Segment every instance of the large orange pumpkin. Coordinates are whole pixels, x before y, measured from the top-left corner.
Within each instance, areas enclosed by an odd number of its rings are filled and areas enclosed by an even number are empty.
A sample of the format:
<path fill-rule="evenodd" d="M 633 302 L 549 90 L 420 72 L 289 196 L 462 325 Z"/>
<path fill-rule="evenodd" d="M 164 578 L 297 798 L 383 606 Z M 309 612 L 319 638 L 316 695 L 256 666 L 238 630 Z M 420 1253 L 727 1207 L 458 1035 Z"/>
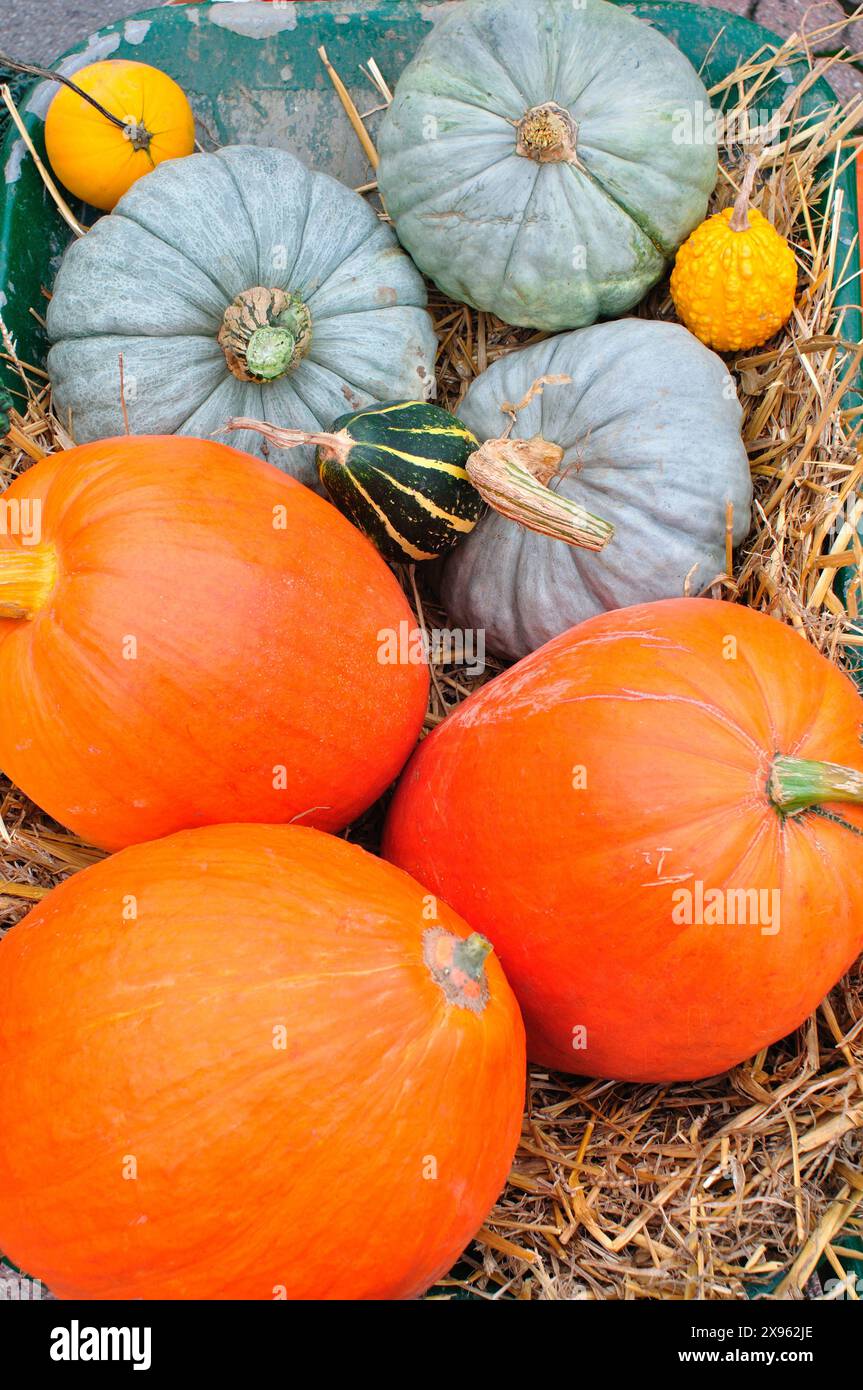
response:
<path fill-rule="evenodd" d="M 63 1298 L 394 1298 L 415 1296 L 449 1268 L 476 1231 L 505 1181 L 518 1139 L 524 1089 L 524 1035 L 515 1000 L 489 947 L 443 904 L 436 913 L 417 883 L 354 845 L 301 827 L 222 826 L 189 832 L 125 851 L 63 883 L 0 942 L 0 1250 Z"/>
<path fill-rule="evenodd" d="M 6 525 L 0 535 L 0 766 L 40 807 L 91 841 L 111 849 L 196 825 L 234 820 L 271 822 L 296 820 L 328 830 L 340 828 L 371 804 L 398 773 L 418 736 L 426 705 L 429 675 L 424 665 L 382 661 L 381 635 L 413 628 L 410 609 L 393 575 L 369 543 L 335 508 L 272 466 L 226 446 L 181 436 L 107 440 L 54 455 L 31 468 L 4 494 L 5 516 L 39 525 Z"/>
<path fill-rule="evenodd" d="M 529 1055 L 539 1063 L 567 1071 L 638 1080 L 690 1079 L 720 1072 L 797 1027 L 863 949 L 863 703 L 849 680 L 789 628 L 741 606 L 691 598 L 638 606 L 593 618 L 539 649 L 467 701 L 426 740 L 404 774 L 389 819 L 384 851 L 492 939 L 525 1014 Z"/>

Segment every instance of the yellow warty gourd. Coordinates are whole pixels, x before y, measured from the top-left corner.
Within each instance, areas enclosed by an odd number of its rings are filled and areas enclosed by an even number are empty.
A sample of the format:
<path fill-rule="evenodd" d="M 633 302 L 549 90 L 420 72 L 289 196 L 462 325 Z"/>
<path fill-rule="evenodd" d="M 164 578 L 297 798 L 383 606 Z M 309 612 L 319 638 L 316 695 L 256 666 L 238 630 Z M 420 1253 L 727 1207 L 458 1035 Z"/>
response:
<path fill-rule="evenodd" d="M 748 206 L 757 165 L 752 161 L 733 208 L 727 208 L 704 221 L 679 249 L 670 284 L 674 305 L 683 324 L 706 345 L 720 352 L 752 348 L 765 342 L 790 318 L 794 305 L 797 271 L 794 254 L 789 244 L 759 211 Z"/>

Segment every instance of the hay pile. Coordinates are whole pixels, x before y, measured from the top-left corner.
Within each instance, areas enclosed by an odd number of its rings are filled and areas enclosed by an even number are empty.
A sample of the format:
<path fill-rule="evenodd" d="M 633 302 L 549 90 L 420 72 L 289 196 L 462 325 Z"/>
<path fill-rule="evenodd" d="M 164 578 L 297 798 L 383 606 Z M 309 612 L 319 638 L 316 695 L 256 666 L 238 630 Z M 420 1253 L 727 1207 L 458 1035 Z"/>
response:
<path fill-rule="evenodd" d="M 460 1267 L 431 1295 L 536 1298 L 739 1298 L 780 1280 L 771 1297 L 858 1297 L 854 1284 L 825 1287 L 825 1279 L 862 1275 L 863 1199 L 863 978 L 859 965 L 797 1034 L 714 1081 L 654 1087 L 562 1078 L 532 1069 L 523 1137 L 507 1188 Z M 733 116 L 727 125 L 739 134 L 742 114 L 782 67 L 802 59 L 808 71 L 783 104 L 780 137 L 762 149 L 755 202 L 794 243 L 802 277 L 798 306 L 788 327 L 763 349 L 728 359 L 745 410 L 744 434 L 755 479 L 756 497 L 752 534 L 710 593 L 751 604 L 792 625 L 833 660 L 845 664 L 863 639 L 853 620 L 863 609 L 863 550 L 856 530 L 863 513 L 859 435 L 863 406 L 847 396 L 860 374 L 863 349 L 847 339 L 835 295 L 850 274 L 852 251 L 839 242 L 840 173 L 856 155 L 863 97 L 801 117 L 798 99 L 835 59 L 812 60 L 808 43 L 832 30 L 754 56 L 710 95 Z M 49 887 L 100 856 L 44 817 L 10 783 L 0 780 L 0 929 L 12 925 Z M 472 378 L 499 356 L 542 337 L 454 303 L 433 290 L 430 302 L 441 340 L 438 379 L 440 403 L 456 410 Z M 71 443 L 52 413 L 44 374 L 19 364 L 21 382 L 13 431 L 0 448 L 0 483 L 4 484 L 43 454 Z M 434 667 L 428 729 L 496 671 L 473 680 L 454 666 Z M 716 209 L 732 202 L 743 164 L 758 142 L 722 144 Z M 427 626 L 446 626 L 422 575 L 404 571 L 406 589 Z M 674 317 L 665 284 L 638 311 L 652 317 Z M 381 815 L 372 812 L 350 835 L 373 847 Z M 849 566 L 848 613 L 832 589 L 838 567 Z M 18 363 L 7 337 L 2 355 Z"/>

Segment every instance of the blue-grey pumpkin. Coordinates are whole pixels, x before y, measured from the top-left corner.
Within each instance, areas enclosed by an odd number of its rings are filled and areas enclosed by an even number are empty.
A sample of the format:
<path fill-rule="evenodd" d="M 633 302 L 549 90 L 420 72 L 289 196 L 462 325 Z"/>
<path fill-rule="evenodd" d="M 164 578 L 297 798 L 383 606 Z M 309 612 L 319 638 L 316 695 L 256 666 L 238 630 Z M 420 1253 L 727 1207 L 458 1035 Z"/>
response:
<path fill-rule="evenodd" d="M 684 54 L 647 23 L 602 0 L 467 0 L 438 22 L 400 78 L 379 135 L 379 187 L 401 241 L 421 269 L 446 293 L 516 324 L 552 330 L 576 327 L 626 312 L 658 280 L 677 247 L 704 217 L 718 171 L 706 90 Z"/>
<path fill-rule="evenodd" d="M 79 443 L 125 432 L 118 363 L 122 354 L 128 422 L 134 433 L 182 433 L 207 437 L 221 430 L 231 416 L 246 416 L 297 429 L 327 428 L 338 415 L 395 396 L 427 398 L 434 393 L 435 338 L 422 279 L 389 230 L 361 197 L 325 174 L 312 172 L 291 154 L 274 148 L 231 147 L 164 163 L 136 183 L 107 216 L 68 248 L 58 274 L 46 321 L 53 344 L 48 360 L 56 410 Z M 312 448 L 271 454 L 273 461 L 308 484 L 319 487 Z M 229 442 L 256 454 L 265 447 L 260 435 L 244 431 Z"/>
<path fill-rule="evenodd" d="M 739 544 L 749 531 L 752 483 L 741 432 L 742 412 L 731 376 L 722 360 L 678 324 L 625 318 L 552 338 L 499 359 L 472 383 L 458 416 L 481 442 L 501 436 L 511 417 L 502 407 L 523 401 L 536 381 L 546 375 L 567 375 L 569 383 L 548 385 L 517 414 L 513 438 L 539 437 L 563 450 L 553 488 L 614 526 L 614 536 L 600 552 L 576 548 L 526 529 L 494 511 L 488 513 L 442 565 L 442 600 L 455 626 L 485 632 L 488 650 L 516 660 L 575 624 L 606 610 L 703 591 L 724 571 L 727 515 L 731 503 L 733 544 Z"/>

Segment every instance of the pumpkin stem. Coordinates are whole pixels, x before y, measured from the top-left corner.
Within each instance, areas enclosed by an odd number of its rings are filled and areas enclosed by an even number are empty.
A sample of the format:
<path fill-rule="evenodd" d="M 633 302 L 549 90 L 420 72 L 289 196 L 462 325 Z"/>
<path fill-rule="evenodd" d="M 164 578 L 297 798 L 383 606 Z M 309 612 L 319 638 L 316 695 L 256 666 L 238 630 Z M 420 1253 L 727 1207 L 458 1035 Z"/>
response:
<path fill-rule="evenodd" d="M 433 978 L 441 989 L 448 1002 L 480 1014 L 487 1003 L 489 992 L 484 963 L 492 948 L 491 942 L 477 932 L 463 940 L 441 927 L 431 927 L 423 934 L 423 958 Z"/>
<path fill-rule="evenodd" d="M 231 373 L 242 380 L 264 382 L 276 380 L 291 372 L 308 350 L 311 340 L 311 315 L 299 297 L 279 289 L 256 286 L 238 295 L 225 312 L 218 337 Z"/>
<path fill-rule="evenodd" d="M 549 486 L 565 454 L 560 447 L 537 436 L 529 440 L 505 438 L 487 441 L 467 460 L 466 469 L 471 482 L 486 502 L 503 515 L 527 528 L 574 546 L 599 552 L 614 536 L 614 526 L 597 517 Z"/>
<path fill-rule="evenodd" d="M 520 413 L 527 408 L 537 396 L 542 396 L 547 385 L 566 384 L 572 384 L 572 378 L 567 374 L 542 375 L 534 380 L 522 399 L 517 404 L 505 401 L 501 404 L 501 411 L 510 417 L 510 422 L 503 437 L 509 438 Z"/>
<path fill-rule="evenodd" d="M 576 148 L 577 126 L 569 111 L 555 102 L 551 101 L 529 109 L 516 125 L 517 134 L 516 153 L 539 163 L 554 162 L 577 163 Z"/>
<path fill-rule="evenodd" d="M 137 122 L 121 123 L 124 133 L 129 140 L 136 152 L 149 152 L 152 139 L 152 134 L 144 125 Z"/>
<path fill-rule="evenodd" d="M 56 584 L 58 572 L 56 552 L 53 547 L 44 545 L 32 546 L 15 545 L 14 547 L 0 549 L 0 619 L 15 620 L 31 620 L 45 606 Z"/>
<path fill-rule="evenodd" d="M 768 795 L 774 807 L 784 815 L 795 815 L 824 803 L 851 803 L 863 805 L 863 771 L 824 761 L 811 761 L 793 757 L 777 756 L 773 762 L 768 783 Z"/>
<path fill-rule="evenodd" d="M 246 346 L 246 366 L 250 375 L 267 381 L 276 379 L 288 372 L 296 347 L 296 339 L 289 329 L 282 327 L 267 327 L 257 328 L 251 335 Z"/>
<path fill-rule="evenodd" d="M 734 205 L 732 214 L 728 225 L 731 230 L 737 232 L 749 230 L 750 226 L 748 215 L 749 206 L 759 162 L 759 154 L 753 154 L 750 158 L 737 196 Z"/>
<path fill-rule="evenodd" d="M 315 447 L 325 452 L 331 461 L 344 464 L 354 442 L 346 432 L 336 433 L 305 431 L 274 426 L 262 421 L 244 417 L 234 417 L 227 422 L 224 428 L 226 432 L 241 430 L 249 430 L 259 433 L 269 442 L 279 448 L 287 449 L 304 446 Z"/>
<path fill-rule="evenodd" d="M 103 106 L 100 102 L 60 72 L 15 60 L 0 51 L 0 64 L 16 72 L 37 77 L 64 85 L 93 107 L 107 120 L 119 128 L 127 135 L 136 151 L 149 149 L 152 135 L 144 126 L 136 123 L 129 124 Z"/>
<path fill-rule="evenodd" d="M 453 958 L 455 965 L 473 980 L 478 981 L 482 979 L 484 971 L 484 962 L 493 949 L 491 943 L 481 934 L 474 932 L 468 938 L 459 941 L 454 949 Z"/>

